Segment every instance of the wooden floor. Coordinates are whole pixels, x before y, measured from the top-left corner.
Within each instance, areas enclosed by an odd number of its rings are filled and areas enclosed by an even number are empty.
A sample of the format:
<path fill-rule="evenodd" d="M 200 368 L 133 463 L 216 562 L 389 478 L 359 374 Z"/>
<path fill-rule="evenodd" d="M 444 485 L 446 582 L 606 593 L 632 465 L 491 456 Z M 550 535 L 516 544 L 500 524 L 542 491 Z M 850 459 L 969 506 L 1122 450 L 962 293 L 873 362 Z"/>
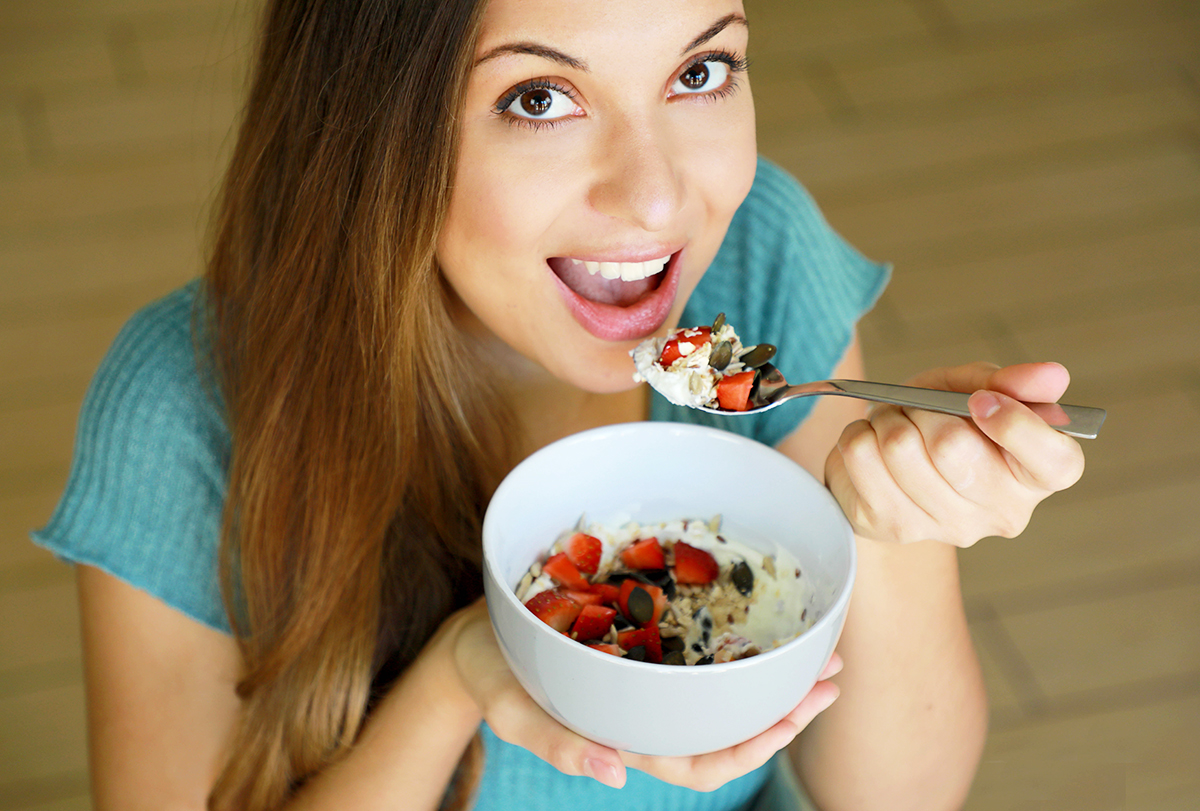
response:
<path fill-rule="evenodd" d="M 987 541 L 961 554 L 969 612 L 994 699 L 992 736 L 969 809 L 1193 811 L 1200 806 L 1200 223 L 1200 2 L 1178 0 L 748 0 L 761 149 L 807 182 L 835 226 L 871 256 L 896 263 L 895 282 L 862 328 L 872 375 L 896 382 L 926 367 L 983 358 L 999 362 L 1059 359 L 1075 374 L 1069 400 L 1110 409 L 1103 438 L 1087 445 L 1090 467 L 1078 487 L 1044 504 L 1021 539 Z M 226 151 L 250 41 L 249 0 L 6 0 L 0 4 L 0 808 L 44 811 L 88 808 L 76 608 L 70 570 L 28 543 L 27 532 L 45 521 L 65 480 L 79 400 L 104 350 L 131 311 L 197 273 L 205 205 Z"/>

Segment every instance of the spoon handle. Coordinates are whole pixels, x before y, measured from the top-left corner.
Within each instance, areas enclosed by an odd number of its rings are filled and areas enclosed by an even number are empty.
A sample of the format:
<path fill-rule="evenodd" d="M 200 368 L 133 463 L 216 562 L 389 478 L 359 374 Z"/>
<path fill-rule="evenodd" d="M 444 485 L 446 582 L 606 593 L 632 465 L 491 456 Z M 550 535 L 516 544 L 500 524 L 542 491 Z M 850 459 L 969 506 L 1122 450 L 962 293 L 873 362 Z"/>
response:
<path fill-rule="evenodd" d="M 829 380 L 818 389 L 805 386 L 790 387 L 782 390 L 772 399 L 772 404 L 795 397 L 822 394 L 839 395 L 967 417 L 971 415 L 967 404 L 970 394 L 928 389 L 892 384 L 845 380 Z M 1024 403 L 1052 427 L 1065 434 L 1080 438 L 1095 438 L 1106 417 L 1106 411 L 1099 408 L 1048 403 Z"/>

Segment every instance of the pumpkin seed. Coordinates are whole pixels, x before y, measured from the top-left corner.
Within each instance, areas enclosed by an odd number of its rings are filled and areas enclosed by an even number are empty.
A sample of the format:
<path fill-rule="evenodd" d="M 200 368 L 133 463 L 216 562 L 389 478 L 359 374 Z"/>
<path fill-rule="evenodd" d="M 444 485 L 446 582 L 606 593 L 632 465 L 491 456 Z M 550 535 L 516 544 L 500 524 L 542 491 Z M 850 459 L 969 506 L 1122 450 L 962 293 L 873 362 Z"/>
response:
<path fill-rule="evenodd" d="M 637 625 L 643 625 L 651 620 L 654 610 L 654 600 L 644 588 L 634 587 L 627 599 L 627 606 L 630 619 Z"/>
<path fill-rule="evenodd" d="M 720 312 L 714 321 L 712 327 L 712 334 L 717 334 L 726 323 L 726 317 L 724 312 Z"/>
<path fill-rule="evenodd" d="M 710 356 L 709 363 L 710 367 L 715 370 L 720 371 L 724 370 L 732 360 L 733 354 L 731 344 L 727 341 L 721 341 L 714 346 Z"/>
<path fill-rule="evenodd" d="M 629 649 L 623 657 L 629 659 L 636 661 L 645 661 L 646 649 L 642 644 Z"/>
<path fill-rule="evenodd" d="M 774 345 L 764 343 L 752 347 L 741 355 L 739 359 L 746 368 L 755 369 L 770 361 L 775 355 L 777 350 Z"/>
<path fill-rule="evenodd" d="M 752 571 L 746 561 L 739 561 L 733 567 L 731 573 L 731 579 L 738 592 L 744 596 L 749 596 L 753 590 L 754 580 Z"/>
<path fill-rule="evenodd" d="M 704 656 L 695 663 L 697 666 L 702 665 L 706 665 L 713 664 L 714 658 L 712 654 Z"/>
<path fill-rule="evenodd" d="M 662 663 L 663 665 L 683 666 L 687 664 L 683 653 L 679 651 L 672 651 L 663 655 Z"/>

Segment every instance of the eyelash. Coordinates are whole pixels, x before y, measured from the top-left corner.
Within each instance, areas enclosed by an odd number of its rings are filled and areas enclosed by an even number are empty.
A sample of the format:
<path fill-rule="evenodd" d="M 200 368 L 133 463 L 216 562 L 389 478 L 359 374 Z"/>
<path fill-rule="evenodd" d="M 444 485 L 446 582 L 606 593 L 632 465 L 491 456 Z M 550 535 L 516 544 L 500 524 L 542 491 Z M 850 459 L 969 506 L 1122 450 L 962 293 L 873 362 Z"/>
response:
<path fill-rule="evenodd" d="M 729 67 L 729 77 L 725 86 L 717 90 L 699 94 L 679 94 L 698 101 L 711 102 L 729 96 L 739 88 L 738 76 L 745 73 L 749 67 L 749 62 L 746 58 L 724 49 L 698 55 L 691 60 L 680 70 L 678 75 L 682 75 L 695 66 L 707 62 L 722 62 Z"/>
<path fill-rule="evenodd" d="M 558 127 L 567 121 L 567 117 L 547 121 L 507 114 L 508 109 L 522 94 L 539 89 L 547 89 L 559 92 L 576 102 L 577 97 L 574 91 L 558 83 L 544 79 L 535 79 L 513 86 L 495 105 L 492 111 L 512 126 L 524 126 L 536 131 L 546 128 Z M 739 88 L 738 75 L 747 72 L 750 63 L 746 58 L 729 51 L 721 49 L 696 56 L 680 69 L 679 76 L 697 65 L 710 61 L 724 62 L 729 68 L 729 79 L 725 86 L 718 90 L 700 94 L 686 94 L 686 96 L 701 101 L 710 102 L 729 96 Z"/>
<path fill-rule="evenodd" d="M 546 127 L 556 127 L 565 122 L 565 118 L 546 120 L 531 119 L 508 114 L 508 110 L 512 104 L 524 94 L 533 90 L 542 89 L 552 90 L 563 94 L 573 101 L 578 100 L 574 91 L 555 82 L 544 79 L 534 79 L 517 85 L 510 89 L 495 105 L 494 112 L 513 126 L 526 126 L 536 131 Z"/>

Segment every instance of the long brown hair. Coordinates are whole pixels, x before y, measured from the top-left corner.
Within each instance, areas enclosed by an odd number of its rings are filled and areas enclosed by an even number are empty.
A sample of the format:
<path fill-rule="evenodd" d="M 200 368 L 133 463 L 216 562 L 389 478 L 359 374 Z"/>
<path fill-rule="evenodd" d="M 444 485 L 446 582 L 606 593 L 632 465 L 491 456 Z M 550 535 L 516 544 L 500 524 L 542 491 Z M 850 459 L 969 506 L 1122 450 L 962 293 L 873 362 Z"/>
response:
<path fill-rule="evenodd" d="M 216 366 L 233 439 L 221 556 L 227 608 L 244 656 L 243 710 L 210 806 L 257 811 L 278 807 L 301 783 L 347 752 L 379 691 L 408 665 L 446 616 L 481 594 L 479 533 L 482 511 L 509 461 L 510 420 L 485 396 L 467 394 L 487 382 L 449 317 L 446 290 L 434 260 L 435 242 L 448 205 L 457 144 L 457 121 L 482 16 L 482 0 L 273 0 L 265 14 L 260 52 L 237 142 L 217 210 L 206 287 Z"/>

